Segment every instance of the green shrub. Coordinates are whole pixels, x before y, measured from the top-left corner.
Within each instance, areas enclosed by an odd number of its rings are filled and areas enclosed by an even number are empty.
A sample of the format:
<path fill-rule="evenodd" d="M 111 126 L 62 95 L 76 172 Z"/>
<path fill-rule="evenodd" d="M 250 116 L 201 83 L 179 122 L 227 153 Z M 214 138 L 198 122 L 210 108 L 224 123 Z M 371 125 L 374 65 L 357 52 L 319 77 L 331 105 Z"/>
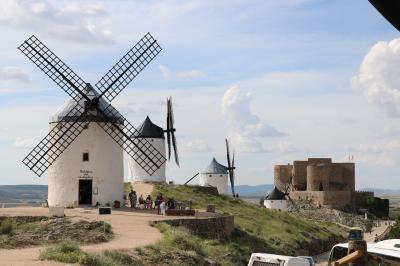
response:
<path fill-rule="evenodd" d="M 44 251 L 40 253 L 39 259 L 42 260 L 52 260 L 67 263 L 80 263 L 86 260 L 86 258 L 87 254 L 81 250 L 77 244 L 73 242 L 69 242 L 67 241 L 59 244 L 54 247 L 48 248 Z"/>
<path fill-rule="evenodd" d="M 0 233 L 3 234 L 11 234 L 13 230 L 13 224 L 11 220 L 7 219 L 5 220 L 1 223 L 0 229 Z"/>
<path fill-rule="evenodd" d="M 400 217 L 398 218 L 397 218 L 395 223 L 391 228 L 389 232 L 389 238 L 392 239 L 396 239 L 400 238 Z"/>

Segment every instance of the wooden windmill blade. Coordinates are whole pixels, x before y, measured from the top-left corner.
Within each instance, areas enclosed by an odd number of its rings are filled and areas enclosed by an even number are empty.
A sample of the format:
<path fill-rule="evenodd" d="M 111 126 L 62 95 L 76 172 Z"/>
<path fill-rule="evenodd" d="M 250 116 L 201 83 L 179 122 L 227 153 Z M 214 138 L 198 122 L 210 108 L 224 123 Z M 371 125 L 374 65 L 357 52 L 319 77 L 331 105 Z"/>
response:
<path fill-rule="evenodd" d="M 177 143 L 175 134 L 176 130 L 174 126 L 174 116 L 172 102 L 172 97 L 170 97 L 169 102 L 169 106 L 170 116 L 169 114 L 170 120 L 170 129 L 172 142 L 172 146 L 173 146 L 175 162 L 178 167 L 180 166 L 179 164 L 179 160 Z"/>
<path fill-rule="evenodd" d="M 102 116 L 108 123 L 104 123 L 103 121 L 99 121 L 98 124 L 119 146 L 123 149 L 150 175 L 154 174 L 164 163 L 167 159 L 145 138 L 131 138 L 131 136 L 140 136 L 140 132 L 121 114 L 113 108 L 111 104 L 109 104 L 103 109 L 98 109 Z M 110 117 L 115 117 L 115 119 L 111 119 Z"/>
<path fill-rule="evenodd" d="M 78 103 L 66 116 L 74 118 L 70 120 L 60 122 L 65 130 L 57 131 L 53 130 L 24 158 L 23 163 L 40 176 L 78 136 L 86 126 L 87 113 L 93 110 L 100 114 L 100 121 L 96 121 L 108 135 L 132 157 L 144 170 L 150 174 L 154 173 L 166 160 L 162 154 L 148 141 L 144 138 L 133 140 L 129 137 L 139 133 L 119 112 L 104 100 L 102 100 L 102 95 L 110 101 L 135 78 L 148 63 L 162 50 L 150 34 L 147 34 L 97 83 L 102 92 L 98 93 L 87 83 L 86 83 L 41 42 L 33 35 L 18 48 L 59 86 Z"/>
<path fill-rule="evenodd" d="M 158 54 L 162 49 L 150 33 L 148 33 L 131 48 L 109 71 L 96 83 L 95 87 L 101 92 L 100 96 L 103 96 L 110 102 L 144 69 Z"/>
<path fill-rule="evenodd" d="M 171 154 L 171 130 L 170 132 L 171 126 L 170 109 L 170 100 L 171 99 L 167 98 L 167 128 L 166 130 L 167 138 L 168 156 L 168 160 L 170 160 Z"/>
<path fill-rule="evenodd" d="M 234 168 L 232 164 L 231 163 L 230 156 L 229 143 L 227 139 L 225 139 L 226 145 L 227 158 L 228 168 L 227 168 L 230 180 L 232 194 L 234 198 L 235 197 L 234 182 Z"/>
<path fill-rule="evenodd" d="M 18 48 L 21 52 L 25 55 L 37 66 L 50 78 L 63 90 L 76 101 L 79 102 L 83 98 L 89 100 L 86 95 L 83 91 L 86 86 L 86 84 L 83 79 L 82 79 L 45 45 L 37 38 L 33 35 L 23 42 Z"/>
<path fill-rule="evenodd" d="M 48 168 L 70 145 L 84 129 L 88 124 L 90 122 L 79 122 L 87 115 L 84 109 L 78 105 L 77 105 L 66 114 L 66 118 L 70 118 L 67 120 L 58 122 L 46 136 L 34 147 L 22 161 L 30 170 L 40 177 Z"/>

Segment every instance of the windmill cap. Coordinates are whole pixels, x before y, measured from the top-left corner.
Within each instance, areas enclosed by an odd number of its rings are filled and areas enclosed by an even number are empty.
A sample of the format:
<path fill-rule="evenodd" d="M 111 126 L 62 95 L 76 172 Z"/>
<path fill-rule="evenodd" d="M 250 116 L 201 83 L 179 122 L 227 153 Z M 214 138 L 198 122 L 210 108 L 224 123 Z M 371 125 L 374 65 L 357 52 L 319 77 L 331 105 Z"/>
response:
<path fill-rule="evenodd" d="M 68 122 L 75 121 L 80 114 L 70 114 L 70 111 L 79 106 L 78 110 L 84 110 L 86 103 L 86 99 L 82 98 L 78 102 L 73 99 L 71 99 L 65 103 L 63 107 L 52 116 L 51 115 L 49 123 Z M 102 110 L 103 112 L 109 114 L 110 112 L 109 118 L 114 122 L 122 124 L 125 122 L 122 117 L 117 110 L 113 107 L 108 107 L 109 104 L 102 98 L 100 98 L 98 104 L 98 109 Z M 97 114 L 89 113 L 84 117 L 75 122 L 96 122 L 100 121 L 104 122 L 108 122 L 98 111 Z M 92 99 L 100 95 L 92 88 L 90 84 L 88 84 L 83 91 L 88 98 Z M 107 108 L 107 112 L 103 111 Z"/>
<path fill-rule="evenodd" d="M 221 164 L 216 161 L 215 157 L 214 157 L 211 162 L 206 169 L 204 169 L 202 173 L 205 174 L 227 174 L 227 172 L 228 168 L 225 166 Z"/>
<path fill-rule="evenodd" d="M 164 139 L 164 130 L 160 127 L 156 125 L 150 120 L 149 116 L 147 116 L 143 123 L 138 127 L 136 132 L 130 137 L 133 138 L 160 138 Z"/>
<path fill-rule="evenodd" d="M 268 194 L 265 198 L 265 200 L 286 200 L 285 194 L 281 191 L 275 187 L 268 193 Z"/>

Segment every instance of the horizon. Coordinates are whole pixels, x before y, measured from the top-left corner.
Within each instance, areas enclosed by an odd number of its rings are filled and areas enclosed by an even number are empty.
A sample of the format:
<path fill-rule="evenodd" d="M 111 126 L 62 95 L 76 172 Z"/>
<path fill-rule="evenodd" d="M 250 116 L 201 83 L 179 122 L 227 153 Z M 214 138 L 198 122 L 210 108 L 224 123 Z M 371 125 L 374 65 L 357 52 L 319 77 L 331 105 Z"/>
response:
<path fill-rule="evenodd" d="M 237 164 L 236 181 L 238 185 L 273 184 L 273 166 L 313 157 L 329 157 L 335 162 L 350 161 L 356 163 L 356 188 L 400 189 L 398 180 L 400 169 L 400 102 L 398 85 L 400 77 L 396 72 L 400 63 L 400 45 L 399 32 L 367 1 L 292 0 L 281 3 L 274 1 L 255 1 L 251 6 L 245 1 L 152 1 L 148 2 L 128 1 L 100 1 L 82 4 L 68 1 L 14 1 L 0 2 L 0 31 L 4 37 L 0 42 L 0 117 L 2 124 L 0 131 L 0 185 L 47 184 L 46 173 L 39 179 L 20 161 L 47 134 L 49 118 L 70 99 L 59 87 L 16 49 L 25 39 L 34 34 L 79 75 L 85 80 L 93 84 L 145 34 L 149 31 L 164 49 L 112 103 L 134 125 L 139 125 L 148 115 L 155 124 L 165 128 L 166 107 L 164 101 L 169 95 L 173 98 L 177 139 L 181 165 L 180 169 L 171 162 L 167 164 L 167 180 L 182 183 L 206 167 L 213 157 L 226 166 L 224 139 L 228 136 Z M 127 176 L 127 157 L 125 153 L 124 163 L 125 181 Z"/>

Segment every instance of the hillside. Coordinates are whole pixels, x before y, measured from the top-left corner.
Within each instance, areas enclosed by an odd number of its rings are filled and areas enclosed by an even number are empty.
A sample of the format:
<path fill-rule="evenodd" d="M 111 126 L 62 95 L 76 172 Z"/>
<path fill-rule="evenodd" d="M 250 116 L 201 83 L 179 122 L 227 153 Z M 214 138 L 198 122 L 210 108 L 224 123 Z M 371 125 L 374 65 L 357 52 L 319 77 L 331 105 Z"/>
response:
<path fill-rule="evenodd" d="M 203 209 L 209 204 L 215 204 L 218 212 L 233 214 L 235 217 L 235 224 L 236 228 L 234 234 L 228 239 L 217 240 L 203 239 L 198 236 L 193 236 L 198 244 L 202 249 L 201 254 L 197 254 L 199 260 L 218 261 L 217 257 L 222 257 L 226 259 L 226 264 L 231 264 L 244 265 L 252 252 L 268 252 L 291 255 L 302 255 L 317 254 L 327 250 L 336 242 L 342 240 L 343 232 L 335 224 L 320 222 L 316 222 L 299 218 L 292 214 L 261 208 L 254 204 L 248 203 L 242 200 L 233 198 L 226 196 L 216 196 L 205 193 L 195 186 L 171 185 L 156 184 L 153 193 L 153 197 L 162 192 L 165 197 L 181 201 L 186 201 L 191 200 L 195 209 Z M 162 226 L 160 230 L 166 235 L 166 239 L 162 241 L 153 247 L 147 247 L 159 249 L 166 246 L 165 241 L 169 241 L 167 246 L 169 250 L 175 250 L 172 239 L 174 239 L 174 234 L 187 236 L 188 232 L 177 229 L 171 230 Z M 146 247 L 141 253 L 146 254 L 146 261 L 151 262 L 156 262 L 150 260 L 152 252 L 146 252 Z M 164 264 L 168 264 L 168 261 L 163 261 Z M 158 249 L 158 253 L 163 252 Z M 196 249 L 191 251 L 196 253 Z"/>

